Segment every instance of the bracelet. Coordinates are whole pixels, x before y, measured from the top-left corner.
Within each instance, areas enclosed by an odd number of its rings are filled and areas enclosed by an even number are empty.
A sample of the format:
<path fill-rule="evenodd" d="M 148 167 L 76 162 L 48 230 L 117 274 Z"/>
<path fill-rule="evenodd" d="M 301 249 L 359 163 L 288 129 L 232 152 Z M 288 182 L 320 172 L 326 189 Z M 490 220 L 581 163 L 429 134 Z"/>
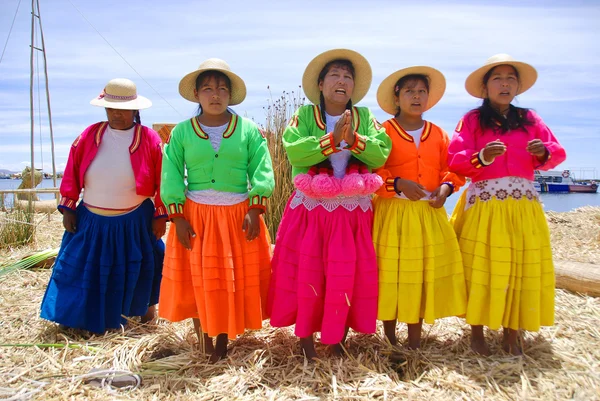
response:
<path fill-rule="evenodd" d="M 443 182 L 442 185 L 447 185 L 449 186 L 451 191 L 449 195 L 447 196 L 450 197 L 454 192 L 454 185 L 452 183 L 448 182 Z"/>
<path fill-rule="evenodd" d="M 397 183 L 399 179 L 400 181 L 401 177 L 397 177 L 395 178 L 394 179 L 394 190 L 396 193 L 396 194 L 400 195 L 401 193 L 402 192 L 397 189 Z"/>

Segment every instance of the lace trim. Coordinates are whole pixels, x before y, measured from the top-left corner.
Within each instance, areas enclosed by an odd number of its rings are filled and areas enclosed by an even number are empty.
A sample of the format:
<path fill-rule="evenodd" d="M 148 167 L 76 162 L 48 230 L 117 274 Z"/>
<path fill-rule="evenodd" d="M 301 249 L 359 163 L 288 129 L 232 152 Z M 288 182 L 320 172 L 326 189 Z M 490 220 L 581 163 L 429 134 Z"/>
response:
<path fill-rule="evenodd" d="M 360 196 L 344 197 L 340 196 L 335 198 L 322 199 L 324 198 L 317 199 L 309 197 L 297 189 L 290 203 L 290 208 L 294 209 L 302 204 L 307 210 L 311 211 L 320 206 L 329 212 L 332 212 L 340 206 L 349 211 L 353 211 L 359 207 L 364 212 L 372 209 L 371 196 Z"/>
<path fill-rule="evenodd" d="M 196 203 L 208 205 L 215 205 L 228 206 L 235 205 L 244 201 L 248 200 L 249 196 L 248 193 L 235 193 L 219 191 L 211 189 L 206 190 L 200 190 L 186 191 L 186 197 Z"/>
<path fill-rule="evenodd" d="M 534 186 L 533 182 L 524 178 L 511 176 L 494 179 L 478 181 L 470 184 L 467 190 L 467 201 L 465 205 L 465 211 L 474 205 L 477 200 L 485 202 L 495 198 L 501 201 L 511 198 L 518 200 L 525 198 L 531 201 L 535 201 L 539 202 L 539 195 Z"/>

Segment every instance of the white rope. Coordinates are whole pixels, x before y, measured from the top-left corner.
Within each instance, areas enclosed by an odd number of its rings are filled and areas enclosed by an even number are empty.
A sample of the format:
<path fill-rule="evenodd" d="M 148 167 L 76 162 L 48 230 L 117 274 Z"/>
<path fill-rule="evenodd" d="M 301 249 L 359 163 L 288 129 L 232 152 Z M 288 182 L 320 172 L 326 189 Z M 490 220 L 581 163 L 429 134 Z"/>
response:
<path fill-rule="evenodd" d="M 2 54 L 0 57 L 0 64 L 1 64 L 8 44 L 14 25 L 18 12 L 21 1 L 22 0 L 19 0 L 15 14 L 13 18 L 9 32 L 3 49 Z"/>
<path fill-rule="evenodd" d="M 104 370 L 100 370 L 77 376 L 72 379 L 76 380 L 97 379 L 101 379 L 100 384 L 101 388 L 111 393 L 116 393 L 122 391 L 127 391 L 134 390 L 140 387 L 141 383 L 141 378 L 139 375 L 127 370 L 106 369 Z M 121 377 L 130 377 L 135 380 L 135 384 L 128 385 L 123 387 L 117 387 L 112 385 L 114 379 Z"/>

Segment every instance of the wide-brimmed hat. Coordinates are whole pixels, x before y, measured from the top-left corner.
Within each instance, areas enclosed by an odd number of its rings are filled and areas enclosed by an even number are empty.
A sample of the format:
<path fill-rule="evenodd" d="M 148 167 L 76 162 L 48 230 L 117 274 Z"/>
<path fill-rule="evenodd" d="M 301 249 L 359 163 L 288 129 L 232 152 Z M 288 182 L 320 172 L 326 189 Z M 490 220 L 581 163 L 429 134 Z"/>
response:
<path fill-rule="evenodd" d="M 484 75 L 493 68 L 499 65 L 511 65 L 517 70 L 519 77 L 519 87 L 517 93 L 517 95 L 525 92 L 533 86 L 537 79 L 537 72 L 535 68 L 529 64 L 516 60 L 508 54 L 497 54 L 487 59 L 483 66 L 471 73 L 467 78 L 465 82 L 465 87 L 468 93 L 477 98 L 484 98 L 485 94 L 483 80 Z"/>
<path fill-rule="evenodd" d="M 351 62 L 355 70 L 354 85 L 353 93 L 351 99 L 353 104 L 358 103 L 367 93 L 370 87 L 372 79 L 372 71 L 369 63 L 360 53 L 347 49 L 333 49 L 320 54 L 313 59 L 307 66 L 303 75 L 302 82 L 303 89 L 306 96 L 313 104 L 320 104 L 320 92 L 318 82 L 319 75 L 327 63 L 336 60 L 347 60 Z"/>
<path fill-rule="evenodd" d="M 444 75 L 436 69 L 426 66 L 413 66 L 396 71 L 383 80 L 378 89 L 377 94 L 377 101 L 382 110 L 390 114 L 395 115 L 397 111 L 397 107 L 395 99 L 395 85 L 401 78 L 408 75 L 419 74 L 427 77 L 429 85 L 428 102 L 425 108 L 425 112 L 437 104 L 444 94 L 446 86 L 446 81 Z"/>
<path fill-rule="evenodd" d="M 152 102 L 148 99 L 142 96 L 137 94 L 137 89 L 135 83 L 128 79 L 120 78 L 109 81 L 108 83 L 100 94 L 95 98 L 90 101 L 91 105 L 107 108 L 126 110 L 140 110 L 148 108 L 152 106 Z"/>
<path fill-rule="evenodd" d="M 198 103 L 198 100 L 194 96 L 194 89 L 196 89 L 196 82 L 197 78 L 201 73 L 212 70 L 221 72 L 229 78 L 231 83 L 231 87 L 229 105 L 236 105 L 241 103 L 246 97 L 246 86 L 244 82 L 237 74 L 233 73 L 229 65 L 223 60 L 216 58 L 211 58 L 201 63 L 197 69 L 184 76 L 179 83 L 179 93 L 186 99 L 192 102 Z"/>

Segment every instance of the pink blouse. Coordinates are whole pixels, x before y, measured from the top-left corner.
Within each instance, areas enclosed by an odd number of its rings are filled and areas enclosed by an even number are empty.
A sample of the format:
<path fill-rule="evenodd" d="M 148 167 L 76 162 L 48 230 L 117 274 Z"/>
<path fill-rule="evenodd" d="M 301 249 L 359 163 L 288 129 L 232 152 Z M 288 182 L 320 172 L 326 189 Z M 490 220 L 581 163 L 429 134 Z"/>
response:
<path fill-rule="evenodd" d="M 511 176 L 520 177 L 530 180 L 534 179 L 534 170 L 550 170 L 566 160 L 566 151 L 559 143 L 551 131 L 536 113 L 529 109 L 527 117 L 533 124 L 517 130 L 513 130 L 504 134 L 496 133 L 490 128 L 482 129 L 479 123 L 479 110 L 472 110 L 459 121 L 448 149 L 448 163 L 450 171 L 472 178 L 473 182 Z M 485 166 L 480 157 L 480 151 L 490 142 L 500 139 L 506 146 L 506 151 L 503 155 L 496 157 L 491 164 Z M 548 159 L 543 163 L 527 151 L 527 143 L 534 139 L 541 139 L 549 153 Z"/>

